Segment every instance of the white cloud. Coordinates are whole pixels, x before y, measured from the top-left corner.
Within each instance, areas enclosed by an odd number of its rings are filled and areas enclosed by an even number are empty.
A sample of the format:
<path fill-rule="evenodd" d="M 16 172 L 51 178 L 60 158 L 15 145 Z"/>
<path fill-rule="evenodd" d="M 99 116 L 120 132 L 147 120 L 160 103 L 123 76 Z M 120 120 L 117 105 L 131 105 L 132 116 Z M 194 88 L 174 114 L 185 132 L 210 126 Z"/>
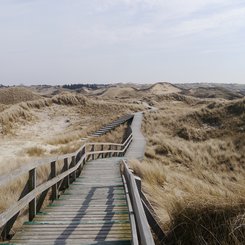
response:
<path fill-rule="evenodd" d="M 105 15 L 104 19 L 108 20 L 95 25 L 101 30 L 101 29 L 108 33 L 108 38 L 114 37 L 114 41 L 123 41 L 139 39 L 146 37 L 149 35 L 156 35 L 157 38 L 162 38 L 166 39 L 178 36 L 199 34 L 203 32 L 218 35 L 235 31 L 245 25 L 245 6 L 241 1 L 237 0 L 233 1 L 227 0 L 174 0 L 170 1 L 162 0 L 92 0 L 92 7 L 95 12 L 94 16 L 96 19 L 96 13 L 104 13 Z"/>
<path fill-rule="evenodd" d="M 225 10 L 221 12 L 209 14 L 203 17 L 191 18 L 182 22 L 181 22 L 176 25 L 175 32 L 179 35 L 187 35 L 199 33 L 206 33 L 209 31 L 213 34 L 215 33 L 216 36 L 227 33 L 233 32 L 245 25 L 245 7 L 241 8 L 238 8 L 229 10 Z"/>

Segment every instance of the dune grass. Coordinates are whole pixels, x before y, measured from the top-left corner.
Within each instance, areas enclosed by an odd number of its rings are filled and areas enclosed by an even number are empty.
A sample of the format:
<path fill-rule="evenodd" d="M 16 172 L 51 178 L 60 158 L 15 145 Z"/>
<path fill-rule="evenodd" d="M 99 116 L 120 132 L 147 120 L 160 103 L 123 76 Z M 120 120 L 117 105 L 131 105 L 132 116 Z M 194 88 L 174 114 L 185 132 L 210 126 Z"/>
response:
<path fill-rule="evenodd" d="M 146 113 L 144 123 L 142 128 L 147 139 L 146 157 L 142 164 L 134 160 L 130 163 L 136 174 L 142 178 L 143 188 L 154 207 L 160 222 L 166 234 L 165 244 L 244 244 L 245 234 L 245 177 L 245 155 L 244 142 L 245 134 L 242 128 L 244 124 L 244 99 L 228 102 L 218 102 L 211 106 L 209 102 L 191 105 L 184 101 L 159 103 L 160 109 L 153 113 Z M 178 133 L 181 127 L 187 128 L 186 132 Z"/>
<path fill-rule="evenodd" d="M 40 147 L 34 146 L 35 147 L 31 147 L 27 149 L 26 148 L 26 153 L 30 156 L 39 156 L 44 155 L 45 151 L 44 149 Z"/>

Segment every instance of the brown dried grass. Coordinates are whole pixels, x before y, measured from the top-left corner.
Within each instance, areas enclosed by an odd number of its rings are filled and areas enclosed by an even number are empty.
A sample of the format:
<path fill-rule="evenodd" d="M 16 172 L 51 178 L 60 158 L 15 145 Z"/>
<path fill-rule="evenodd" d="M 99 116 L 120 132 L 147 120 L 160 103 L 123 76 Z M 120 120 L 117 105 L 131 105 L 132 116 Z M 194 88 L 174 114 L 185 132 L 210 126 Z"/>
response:
<path fill-rule="evenodd" d="M 159 103 L 160 107 L 158 111 L 151 113 L 146 113 L 143 126 L 143 130 L 147 138 L 146 158 L 142 163 L 132 162 L 131 166 L 137 175 L 142 178 L 143 188 L 154 207 L 161 224 L 167 236 L 164 244 L 243 244 L 245 235 L 244 223 L 245 205 L 245 167 L 245 146 L 244 142 L 245 134 L 243 130 L 245 101 L 242 99 L 230 102 L 222 102 L 218 101 L 213 105 L 207 102 L 191 105 L 184 102 L 170 102 Z M 186 128 L 180 133 L 179 131 L 182 127 Z"/>

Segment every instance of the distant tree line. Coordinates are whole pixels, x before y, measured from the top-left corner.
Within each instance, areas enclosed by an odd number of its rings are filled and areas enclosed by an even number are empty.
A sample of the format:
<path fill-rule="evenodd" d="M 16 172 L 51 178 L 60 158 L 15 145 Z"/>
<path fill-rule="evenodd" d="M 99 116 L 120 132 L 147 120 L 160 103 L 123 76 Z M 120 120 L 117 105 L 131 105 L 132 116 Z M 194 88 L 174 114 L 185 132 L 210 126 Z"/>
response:
<path fill-rule="evenodd" d="M 64 88 L 74 90 L 84 88 L 92 89 L 96 89 L 110 86 L 107 84 L 66 84 L 62 86 Z"/>
<path fill-rule="evenodd" d="M 68 89 L 74 90 L 83 88 L 96 89 L 99 87 L 95 84 L 66 84 L 62 86 L 63 88 Z"/>
<path fill-rule="evenodd" d="M 0 88 L 1 88 L 10 87 L 8 86 L 7 86 L 0 84 Z"/>

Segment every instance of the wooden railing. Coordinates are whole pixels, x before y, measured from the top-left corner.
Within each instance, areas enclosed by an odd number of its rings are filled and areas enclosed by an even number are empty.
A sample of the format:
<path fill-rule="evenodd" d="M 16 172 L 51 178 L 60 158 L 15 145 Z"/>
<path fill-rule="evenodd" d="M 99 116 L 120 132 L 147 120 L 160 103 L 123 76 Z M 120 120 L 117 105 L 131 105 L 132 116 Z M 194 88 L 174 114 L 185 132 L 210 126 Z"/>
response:
<path fill-rule="evenodd" d="M 129 206 L 133 205 L 132 206 L 132 209 L 134 214 L 134 218 L 130 216 L 132 226 L 131 224 L 132 239 L 133 245 L 139 245 L 137 244 L 146 245 L 155 245 L 152 235 L 144 210 L 141 200 L 139 189 L 142 189 L 138 187 L 137 188 L 137 184 L 135 176 L 132 173 L 128 167 L 126 161 L 122 161 L 121 168 L 121 172 L 124 183 L 125 182 L 128 193 L 127 194 L 129 195 L 130 199 Z"/>
<path fill-rule="evenodd" d="M 105 143 L 90 143 L 86 144 L 87 159 L 85 160 L 90 160 L 90 158 L 95 159 L 97 155 L 97 158 L 102 157 L 100 158 L 109 157 L 113 157 L 117 156 L 119 157 L 124 155 L 129 146 L 131 142 L 133 137 L 131 132 L 131 134 L 128 137 L 123 144 Z"/>
<path fill-rule="evenodd" d="M 51 189 L 50 197 L 52 201 L 58 198 L 59 192 L 69 187 L 69 184 L 75 180 L 77 176 L 79 176 L 86 161 L 104 157 L 123 156 L 132 141 L 132 132 L 123 144 L 103 143 L 88 143 L 81 146 L 79 150 L 74 153 L 68 154 L 54 158 L 47 159 L 46 161 L 41 162 L 37 162 L 33 164 L 27 165 L 15 170 L 11 173 L 9 175 L 0 177 L 0 186 L 3 187 L 16 180 L 28 174 L 28 178 L 25 186 L 20 196 L 19 200 L 6 210 L 0 214 L 0 218 L 1 236 L 3 240 L 7 239 L 10 231 L 20 213 L 20 211 L 24 209 L 28 206 L 29 220 L 32 221 L 37 213 L 41 208 L 44 201 L 50 189 Z M 50 169 L 50 175 L 47 181 L 38 185 L 37 178 L 37 172 L 38 168 L 45 166 L 48 162 Z M 59 172 L 58 169 L 58 162 L 59 164 Z"/>

